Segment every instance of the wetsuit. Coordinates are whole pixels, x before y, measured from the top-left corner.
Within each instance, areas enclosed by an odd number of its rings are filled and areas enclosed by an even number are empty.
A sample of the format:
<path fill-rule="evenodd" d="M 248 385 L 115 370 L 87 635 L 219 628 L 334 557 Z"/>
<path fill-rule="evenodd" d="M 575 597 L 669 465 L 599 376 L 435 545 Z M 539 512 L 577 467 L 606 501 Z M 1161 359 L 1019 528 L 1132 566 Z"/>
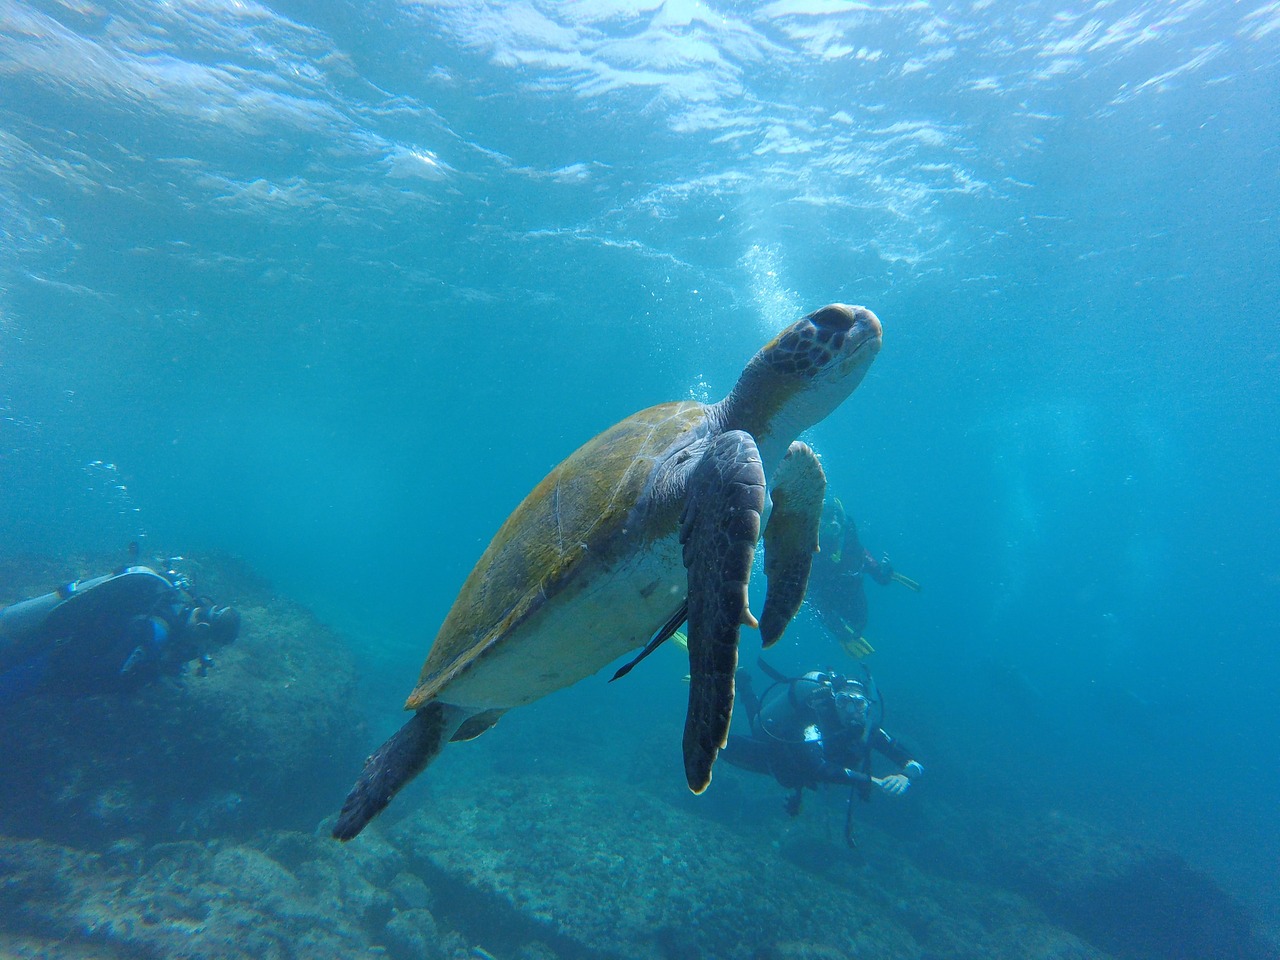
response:
<path fill-rule="evenodd" d="M 858 637 L 863 636 L 868 620 L 868 607 L 864 582 L 864 574 L 883 586 L 891 582 L 894 572 L 889 562 L 878 562 L 860 542 L 854 520 L 845 518 L 842 525 L 831 524 L 824 533 L 821 552 L 814 558 L 807 593 L 811 608 L 816 611 L 825 628 L 839 638 L 847 631 Z"/>
<path fill-rule="evenodd" d="M 901 768 L 914 759 L 909 751 L 878 725 L 868 734 L 865 724 L 844 725 L 831 700 L 812 697 L 815 685 L 804 677 L 773 684 L 756 705 L 749 689 L 743 691 L 751 721 L 751 736 L 731 735 L 720 757 L 728 763 L 757 772 L 770 774 L 787 789 L 814 787 L 821 783 L 852 784 L 869 790 L 871 778 L 871 751 L 879 752 Z"/>
<path fill-rule="evenodd" d="M 786 745 L 788 749 L 776 750 L 773 758 L 774 776 L 785 786 L 813 786 L 820 782 L 869 785 L 870 779 L 868 750 L 873 750 L 882 754 L 901 768 L 914 759 L 903 745 L 881 728 L 875 728 L 869 738 L 865 737 L 865 726 L 841 727 L 837 717 L 833 721 L 824 725 L 816 723 L 807 728 L 802 743 Z"/>

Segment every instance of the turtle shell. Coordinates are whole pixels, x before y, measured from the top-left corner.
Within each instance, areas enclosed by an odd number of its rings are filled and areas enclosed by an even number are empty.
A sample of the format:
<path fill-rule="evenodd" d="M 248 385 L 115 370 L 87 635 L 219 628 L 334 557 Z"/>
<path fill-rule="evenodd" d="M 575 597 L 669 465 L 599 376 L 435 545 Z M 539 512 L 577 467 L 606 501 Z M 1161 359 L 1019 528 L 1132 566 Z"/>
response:
<path fill-rule="evenodd" d="M 650 578 L 656 568 L 643 560 L 658 543 L 677 544 L 682 498 L 655 491 L 655 468 L 688 455 L 684 452 L 711 429 L 704 404 L 681 400 L 640 411 L 593 438 L 557 466 L 536 486 L 500 528 L 463 585 L 431 648 L 405 709 L 417 709 L 434 698 L 450 699 L 444 689 L 485 661 L 497 657 L 505 643 L 524 644 L 552 629 L 571 633 L 581 625 L 583 636 L 559 641 L 543 659 L 563 660 L 568 648 L 581 663 L 556 663 L 527 700 L 587 676 L 658 628 L 662 615 L 639 598 L 648 597 L 648 584 L 623 582 L 631 578 Z M 617 622 L 620 639 L 596 635 L 599 617 L 575 621 L 575 598 L 609 595 L 609 622 Z M 532 619 L 553 604 L 565 608 L 539 626 Z M 518 706 L 496 692 L 491 706 Z M 482 670 L 468 678 L 470 687 L 486 683 Z M 672 609 L 684 599 L 682 595 L 666 605 Z M 601 593 L 604 586 L 625 588 Z"/>

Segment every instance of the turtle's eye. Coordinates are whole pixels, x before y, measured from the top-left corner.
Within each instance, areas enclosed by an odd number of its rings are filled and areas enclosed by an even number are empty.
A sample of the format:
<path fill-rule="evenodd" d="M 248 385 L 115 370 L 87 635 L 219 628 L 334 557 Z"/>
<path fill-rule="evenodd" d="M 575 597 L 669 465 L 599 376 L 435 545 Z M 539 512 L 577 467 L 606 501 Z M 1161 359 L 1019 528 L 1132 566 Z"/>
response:
<path fill-rule="evenodd" d="M 852 329 L 856 320 L 853 309 L 842 304 L 834 304 L 822 308 L 809 315 L 808 319 L 818 328 L 843 332 Z"/>

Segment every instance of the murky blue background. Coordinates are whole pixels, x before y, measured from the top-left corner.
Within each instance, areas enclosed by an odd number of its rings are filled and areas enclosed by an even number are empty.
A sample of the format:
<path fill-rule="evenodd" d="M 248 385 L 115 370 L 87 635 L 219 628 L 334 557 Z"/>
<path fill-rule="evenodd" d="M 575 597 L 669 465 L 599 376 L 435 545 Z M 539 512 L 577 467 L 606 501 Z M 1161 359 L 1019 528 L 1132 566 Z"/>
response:
<path fill-rule="evenodd" d="M 872 659 L 898 733 L 915 743 L 931 774 L 919 787 L 965 802 L 1063 810 L 1174 846 L 1261 913 L 1280 910 L 1280 726 L 1273 693 L 1280 678 L 1280 323 L 1280 7 L 1274 2 L 733 2 L 109 3 L 7 2 L 0 17 L 0 553 L 119 551 L 133 538 L 154 554 L 231 550 L 355 639 L 378 733 L 400 723 L 399 704 L 454 593 L 499 522 L 546 470 L 591 435 L 643 405 L 685 396 L 719 399 L 753 351 L 793 318 L 835 299 L 869 305 L 885 322 L 884 350 L 859 393 L 809 437 L 868 546 L 926 585 L 922 595 L 870 587 Z M 529 709 L 626 750 L 638 725 L 679 722 L 683 693 L 661 660 L 610 688 L 597 677 Z M 804 616 L 772 659 L 786 669 L 839 661 L 839 650 Z"/>

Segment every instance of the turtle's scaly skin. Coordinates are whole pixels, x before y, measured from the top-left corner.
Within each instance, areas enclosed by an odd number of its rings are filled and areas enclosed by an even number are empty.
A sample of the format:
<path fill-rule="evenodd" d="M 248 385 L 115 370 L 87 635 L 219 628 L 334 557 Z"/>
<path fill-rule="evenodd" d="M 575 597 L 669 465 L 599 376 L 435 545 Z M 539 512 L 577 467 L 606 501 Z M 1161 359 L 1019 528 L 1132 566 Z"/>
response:
<path fill-rule="evenodd" d="M 481 708 L 519 706 L 577 680 L 618 656 L 643 644 L 684 599 L 683 570 L 675 540 L 683 503 L 655 488 L 657 465 L 679 466 L 681 445 L 691 455 L 708 432 L 707 405 L 687 401 L 661 404 L 633 415 L 583 445 L 537 485 L 501 527 L 459 593 L 431 649 L 405 709 L 417 709 L 448 687 L 444 698 L 453 704 Z M 598 603 L 578 596 L 571 636 L 546 636 L 545 623 L 534 622 L 550 599 L 575 597 L 583 591 L 599 591 Z M 483 691 L 470 690 L 462 677 L 501 652 L 517 653 L 530 670 L 512 663 L 509 668 L 485 672 Z M 638 561 L 663 538 L 669 539 L 667 568 L 679 578 L 663 577 L 656 565 L 647 579 Z M 545 636 L 539 649 L 525 649 L 526 637 Z M 567 663 L 556 654 L 561 647 L 575 651 Z M 597 663 L 584 669 L 580 661 L 584 654 Z M 639 616 L 619 616 L 620 609 Z"/>

